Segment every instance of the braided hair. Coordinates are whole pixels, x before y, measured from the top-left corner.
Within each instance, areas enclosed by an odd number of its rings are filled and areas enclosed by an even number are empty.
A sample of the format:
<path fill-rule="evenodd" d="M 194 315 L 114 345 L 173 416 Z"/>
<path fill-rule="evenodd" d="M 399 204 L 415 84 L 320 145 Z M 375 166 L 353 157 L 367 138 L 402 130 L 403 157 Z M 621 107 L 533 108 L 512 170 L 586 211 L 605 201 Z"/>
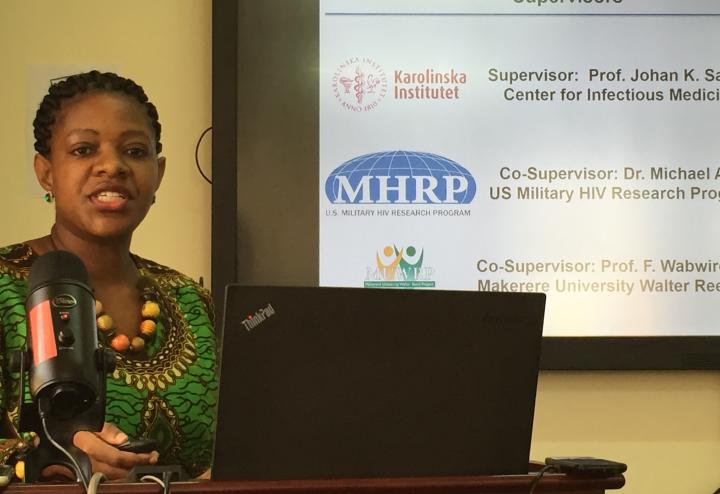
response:
<path fill-rule="evenodd" d="M 103 73 L 94 70 L 89 72 L 72 75 L 59 82 L 52 84 L 39 106 L 33 124 L 35 141 L 34 148 L 40 154 L 46 157 L 50 155 L 50 143 L 52 135 L 51 127 L 55 122 L 63 101 L 83 93 L 94 91 L 124 94 L 139 102 L 145 109 L 155 134 L 155 145 L 156 153 L 161 153 L 162 145 L 160 141 L 161 127 L 156 107 L 149 100 L 142 87 L 131 80 L 110 72 Z"/>

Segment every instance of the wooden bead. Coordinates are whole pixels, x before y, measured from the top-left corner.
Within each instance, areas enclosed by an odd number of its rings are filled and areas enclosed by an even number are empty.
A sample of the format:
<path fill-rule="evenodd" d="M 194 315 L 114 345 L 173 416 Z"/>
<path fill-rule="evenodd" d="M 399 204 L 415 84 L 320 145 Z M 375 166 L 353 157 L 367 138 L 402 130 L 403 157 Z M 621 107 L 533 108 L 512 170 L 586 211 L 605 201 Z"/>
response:
<path fill-rule="evenodd" d="M 143 305 L 141 311 L 141 315 L 145 318 L 152 318 L 154 319 L 158 317 L 160 313 L 160 308 L 158 303 L 153 301 L 146 301 Z"/>
<path fill-rule="evenodd" d="M 145 340 L 143 338 L 136 336 L 131 341 L 131 346 L 134 352 L 135 351 L 140 351 L 144 348 L 145 344 Z"/>
<path fill-rule="evenodd" d="M 149 319 L 147 319 L 142 321 L 139 328 L 141 333 L 145 336 L 150 336 L 154 334 L 156 330 L 156 323 Z"/>
<path fill-rule="evenodd" d="M 157 330 L 157 325 L 156 321 L 160 314 L 160 306 L 158 302 L 149 299 L 153 294 L 152 290 L 147 286 L 143 285 L 140 289 L 143 302 L 141 306 L 141 312 L 142 320 L 139 329 L 139 335 L 130 339 L 127 335 L 116 333 L 114 329 L 114 322 L 110 316 L 103 313 L 104 309 L 102 304 L 99 300 L 95 300 L 96 315 L 97 317 L 96 321 L 97 327 L 102 334 L 103 341 L 108 342 L 110 346 L 118 352 L 124 352 L 130 349 L 134 351 L 141 351 L 146 345 L 146 341 L 152 338 Z"/>
<path fill-rule="evenodd" d="M 97 326 L 99 330 L 106 332 L 113 328 L 113 320 L 109 315 L 105 314 L 97 318 Z"/>
<path fill-rule="evenodd" d="M 123 352 L 127 350 L 130 346 L 130 341 L 127 335 L 122 334 L 118 334 L 111 340 L 111 344 L 112 348 L 119 352 Z"/>

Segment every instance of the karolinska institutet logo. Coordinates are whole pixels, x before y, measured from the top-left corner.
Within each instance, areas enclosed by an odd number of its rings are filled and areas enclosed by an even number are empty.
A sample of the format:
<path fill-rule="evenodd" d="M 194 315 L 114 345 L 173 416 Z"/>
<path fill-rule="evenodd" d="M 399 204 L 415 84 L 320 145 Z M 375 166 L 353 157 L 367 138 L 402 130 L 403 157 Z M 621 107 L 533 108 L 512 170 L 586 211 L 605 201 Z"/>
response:
<path fill-rule="evenodd" d="M 371 58 L 361 58 L 355 57 L 347 60 L 339 66 L 333 75 L 332 86 L 335 97 L 347 110 L 355 112 L 365 112 L 376 108 L 380 100 L 386 96 L 388 83 L 387 77 L 382 67 Z"/>
<path fill-rule="evenodd" d="M 427 69 L 417 72 L 402 70 L 395 70 L 393 80 L 394 84 L 393 97 L 397 100 L 457 100 L 461 98 L 461 88 L 468 82 L 467 73 L 453 69 L 446 71 L 437 70 L 432 68 Z"/>
<path fill-rule="evenodd" d="M 388 151 L 363 155 L 345 162 L 330 173 L 325 183 L 325 193 L 330 202 L 337 205 L 356 204 L 435 205 L 454 205 L 471 203 L 476 193 L 476 183 L 470 172 L 459 164 L 447 158 L 432 153 L 405 151 Z"/>
<path fill-rule="evenodd" d="M 434 274 L 434 269 L 423 265 L 424 259 L 424 250 L 419 251 L 413 246 L 402 248 L 388 245 L 384 247 L 382 251 L 376 253 L 376 265 L 367 268 L 364 286 L 368 288 L 435 288 L 435 282 L 431 280 Z"/>
<path fill-rule="evenodd" d="M 358 113 L 373 110 L 390 90 L 393 100 L 459 100 L 462 96 L 462 90 L 468 82 L 468 75 L 464 71 L 454 68 L 423 67 L 418 70 L 391 69 L 389 78 L 381 65 L 370 57 L 352 57 L 340 64 L 332 75 L 332 87 L 335 98 L 347 110 Z"/>

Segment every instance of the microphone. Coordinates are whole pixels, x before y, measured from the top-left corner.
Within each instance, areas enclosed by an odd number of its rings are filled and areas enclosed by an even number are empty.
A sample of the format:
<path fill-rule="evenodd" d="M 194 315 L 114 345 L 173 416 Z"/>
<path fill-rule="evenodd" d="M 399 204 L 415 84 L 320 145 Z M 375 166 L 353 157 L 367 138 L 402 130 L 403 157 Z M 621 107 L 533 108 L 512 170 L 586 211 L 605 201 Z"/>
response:
<path fill-rule="evenodd" d="M 86 454 L 74 446 L 73 439 L 75 433 L 82 430 L 99 432 L 104 425 L 105 407 L 106 374 L 115 370 L 115 353 L 109 349 L 99 348 L 96 323 L 95 302 L 85 265 L 78 257 L 68 251 L 53 251 L 40 256 L 31 266 L 28 281 L 28 293 L 25 304 L 28 326 L 28 352 L 22 353 L 16 358 L 20 372 L 20 389 L 24 390 L 25 371 L 29 371 L 29 388 L 32 402 L 23 403 L 24 394 L 21 390 L 20 431 L 38 433 L 40 440 L 38 447 L 28 454 L 26 462 L 26 481 L 40 480 L 43 469 L 48 465 L 59 464 L 67 466 L 75 471 L 79 480 L 87 487 L 92 471 L 90 459 Z"/>
<path fill-rule="evenodd" d="M 76 416 L 89 409 L 101 393 L 105 376 L 100 373 L 97 365 L 96 354 L 98 347 L 95 313 L 95 303 L 85 265 L 78 257 L 66 251 L 52 251 L 38 258 L 31 267 L 28 282 L 28 295 L 26 301 L 32 357 L 32 366 L 30 370 L 30 391 L 33 398 L 47 406 L 46 412 L 59 419 L 66 420 Z"/>

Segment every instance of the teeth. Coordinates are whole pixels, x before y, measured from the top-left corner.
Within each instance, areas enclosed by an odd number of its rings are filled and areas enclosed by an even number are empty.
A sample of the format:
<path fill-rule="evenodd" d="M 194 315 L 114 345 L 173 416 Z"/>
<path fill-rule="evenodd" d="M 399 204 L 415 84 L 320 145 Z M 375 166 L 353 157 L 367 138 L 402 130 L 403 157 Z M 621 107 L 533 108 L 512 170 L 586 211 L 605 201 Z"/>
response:
<path fill-rule="evenodd" d="M 97 194 L 96 197 L 101 201 L 108 202 L 116 200 L 126 198 L 123 194 L 116 192 L 108 191 L 104 191 Z"/>

